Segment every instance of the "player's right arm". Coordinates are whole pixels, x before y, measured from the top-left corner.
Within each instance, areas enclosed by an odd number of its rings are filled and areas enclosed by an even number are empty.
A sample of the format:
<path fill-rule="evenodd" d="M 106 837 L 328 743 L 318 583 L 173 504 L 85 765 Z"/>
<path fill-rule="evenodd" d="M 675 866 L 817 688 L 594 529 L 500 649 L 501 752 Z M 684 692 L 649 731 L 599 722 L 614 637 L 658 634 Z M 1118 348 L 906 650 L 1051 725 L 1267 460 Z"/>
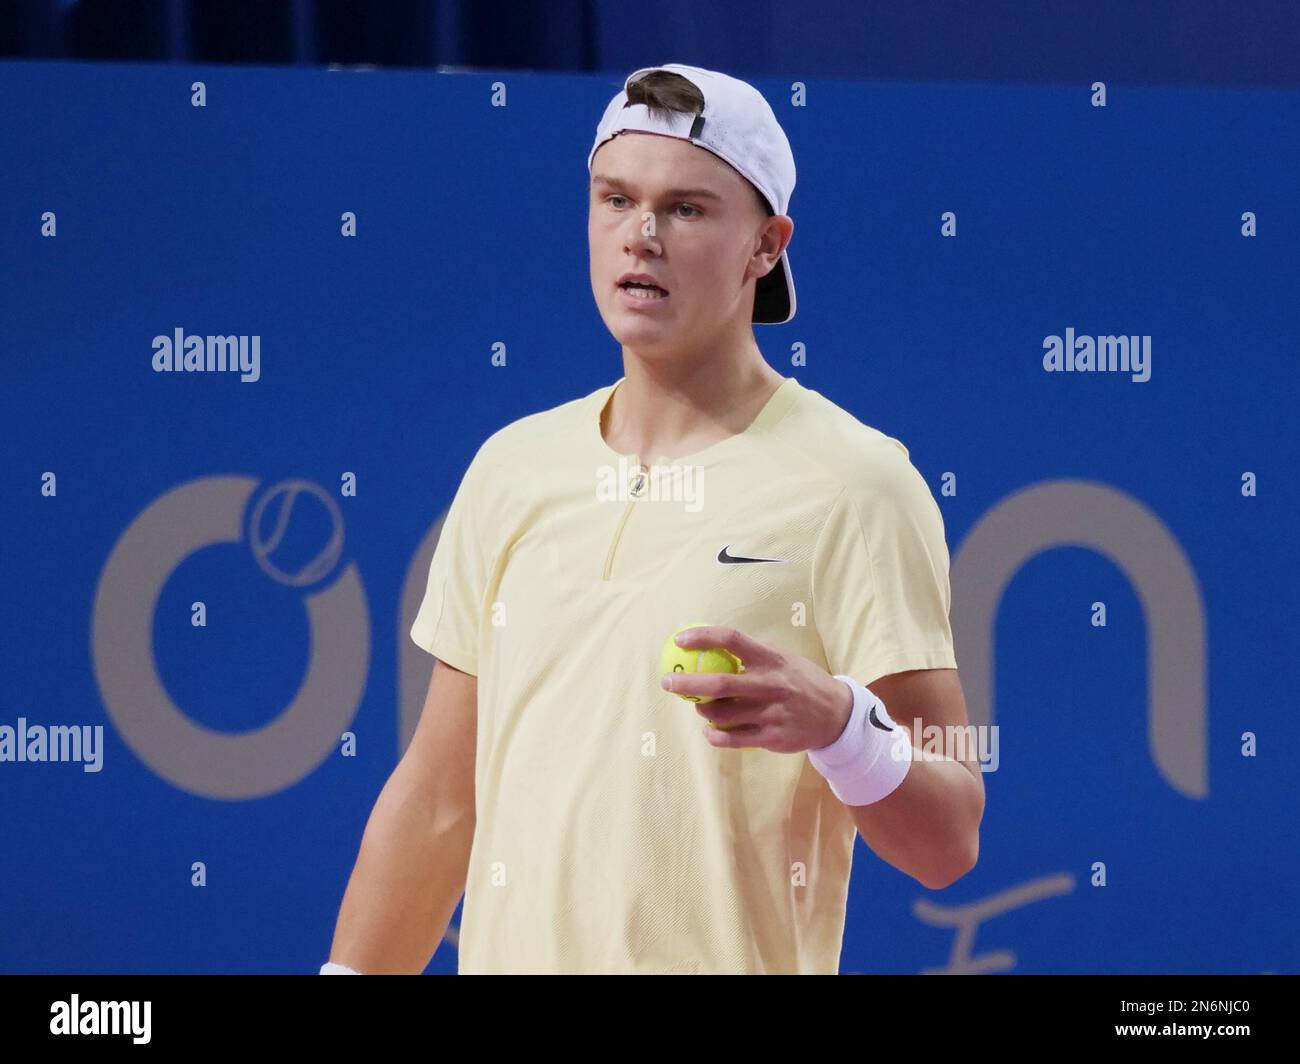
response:
<path fill-rule="evenodd" d="M 419 974 L 424 970 L 444 935 L 464 890 L 475 823 L 475 753 L 477 702 L 477 679 L 437 660 L 421 716 L 410 745 L 383 788 L 365 827 L 359 854 L 343 898 L 329 959 L 365 974 Z"/>

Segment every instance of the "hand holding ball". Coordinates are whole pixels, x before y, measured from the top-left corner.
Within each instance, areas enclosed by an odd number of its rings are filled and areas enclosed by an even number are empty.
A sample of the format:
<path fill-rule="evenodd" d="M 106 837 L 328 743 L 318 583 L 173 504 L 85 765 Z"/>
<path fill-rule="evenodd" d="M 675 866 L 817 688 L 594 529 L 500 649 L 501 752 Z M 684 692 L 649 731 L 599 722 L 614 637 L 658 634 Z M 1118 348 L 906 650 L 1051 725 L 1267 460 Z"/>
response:
<path fill-rule="evenodd" d="M 677 635 L 689 629 L 708 626 L 706 622 L 697 622 L 677 628 L 668 639 L 661 654 L 660 665 L 660 674 L 673 672 L 696 673 L 726 673 L 737 674 L 744 671 L 743 663 L 736 655 L 720 647 L 701 648 L 697 647 L 688 648 L 679 646 L 675 640 Z M 689 694 L 677 694 L 680 698 L 697 703 L 706 703 L 716 700 L 711 696 L 705 696 Z M 733 726 L 719 725 L 709 721 L 720 730 L 731 730 Z"/>
<path fill-rule="evenodd" d="M 661 654 L 660 673 L 680 672 L 693 673 L 728 673 L 735 674 L 744 670 L 739 658 L 722 648 L 687 648 L 679 646 L 675 641 L 677 635 L 688 629 L 707 626 L 702 621 L 677 628 L 668 639 Z M 687 695 L 677 696 L 696 703 L 706 703 L 714 700 L 713 696 Z"/>

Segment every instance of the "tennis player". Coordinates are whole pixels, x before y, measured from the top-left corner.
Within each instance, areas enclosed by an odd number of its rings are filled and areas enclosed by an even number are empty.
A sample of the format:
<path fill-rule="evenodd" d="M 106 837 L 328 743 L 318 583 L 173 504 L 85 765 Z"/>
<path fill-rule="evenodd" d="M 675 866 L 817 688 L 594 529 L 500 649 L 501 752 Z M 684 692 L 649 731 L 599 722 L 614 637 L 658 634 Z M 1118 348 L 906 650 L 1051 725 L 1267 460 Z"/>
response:
<path fill-rule="evenodd" d="M 479 447 L 445 519 L 411 638 L 437 659 L 421 723 L 370 816 L 323 973 L 422 972 L 464 894 L 458 944 L 460 973 L 837 973 L 856 836 L 887 864 L 936 891 L 974 867 L 985 795 L 977 762 L 913 758 L 914 727 L 967 724 L 949 625 L 948 556 L 941 513 L 904 446 L 764 362 L 752 325 L 790 321 L 795 311 L 787 212 L 796 174 L 790 146 L 769 105 L 751 85 L 716 72 L 673 64 L 635 71 L 604 111 L 590 155 L 589 235 L 591 284 L 602 319 L 622 348 L 624 376 L 588 395 L 510 423 Z M 660 650 L 675 630 L 701 623 L 683 636 L 686 647 L 724 647 L 743 661 L 741 674 L 660 673 Z"/>

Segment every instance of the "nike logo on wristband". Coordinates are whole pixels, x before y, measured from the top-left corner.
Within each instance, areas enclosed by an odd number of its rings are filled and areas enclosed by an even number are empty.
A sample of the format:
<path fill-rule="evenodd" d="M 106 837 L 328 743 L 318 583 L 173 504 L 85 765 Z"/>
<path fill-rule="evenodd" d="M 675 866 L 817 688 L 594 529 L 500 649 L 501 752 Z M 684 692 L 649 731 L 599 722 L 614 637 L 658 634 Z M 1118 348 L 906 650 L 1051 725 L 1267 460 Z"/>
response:
<path fill-rule="evenodd" d="M 876 727 L 887 732 L 892 732 L 894 728 L 881 722 L 877 715 L 875 706 L 873 705 L 870 710 L 868 715 L 870 723 Z"/>

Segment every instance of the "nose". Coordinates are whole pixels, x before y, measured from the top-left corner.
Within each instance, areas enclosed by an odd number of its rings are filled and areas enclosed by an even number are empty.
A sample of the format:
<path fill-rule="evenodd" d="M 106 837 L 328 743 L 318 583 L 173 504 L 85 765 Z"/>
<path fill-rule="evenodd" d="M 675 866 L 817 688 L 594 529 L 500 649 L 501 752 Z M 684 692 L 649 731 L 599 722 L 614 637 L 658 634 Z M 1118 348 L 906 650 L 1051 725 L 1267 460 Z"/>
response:
<path fill-rule="evenodd" d="M 630 213 L 627 231 L 625 235 L 625 252 L 634 257 L 647 252 L 657 255 L 662 251 L 657 236 L 657 219 L 653 212 L 645 210 Z"/>

